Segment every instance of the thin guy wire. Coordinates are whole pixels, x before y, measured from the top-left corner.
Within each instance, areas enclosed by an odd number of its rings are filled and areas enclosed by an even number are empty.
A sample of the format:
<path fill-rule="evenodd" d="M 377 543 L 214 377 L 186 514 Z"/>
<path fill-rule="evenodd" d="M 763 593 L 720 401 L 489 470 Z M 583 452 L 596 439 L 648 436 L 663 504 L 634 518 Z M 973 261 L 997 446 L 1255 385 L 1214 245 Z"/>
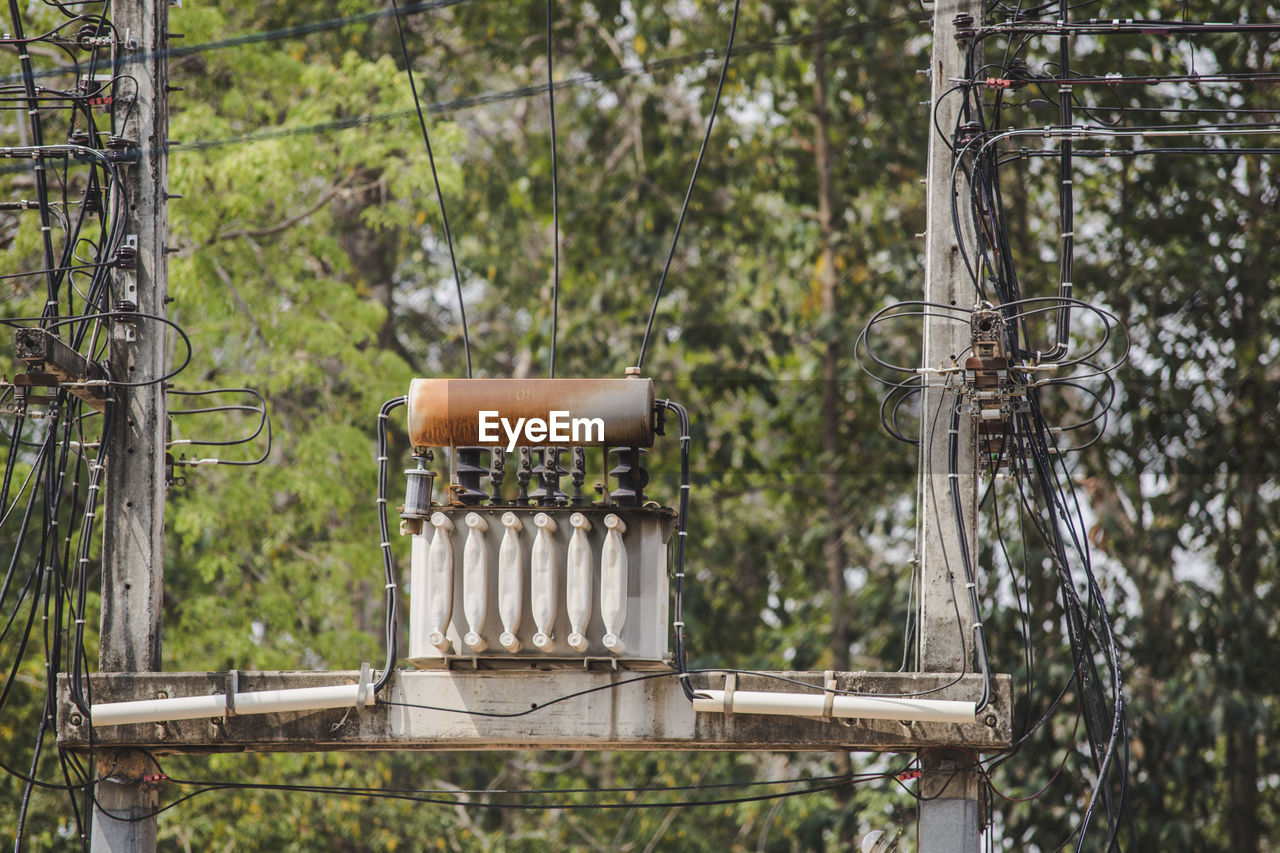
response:
<path fill-rule="evenodd" d="M 696 159 L 690 181 L 680 212 L 661 276 L 656 291 L 636 364 L 637 370 L 642 369 L 648 342 L 656 316 L 663 289 L 671 267 L 678 241 L 696 182 L 712 131 L 729 65 L 733 54 L 733 47 L 740 10 L 740 0 L 735 0 L 728 42 L 705 132 L 699 152 Z"/>
<path fill-rule="evenodd" d="M 554 378 L 555 372 L 560 273 L 558 198 L 558 183 L 555 106 L 555 90 L 553 76 L 552 13 L 552 0 L 546 0 L 546 39 L 547 83 L 550 117 L 553 223 L 552 241 L 553 245 L 553 286 L 552 297 L 553 305 L 550 354 L 549 377 Z"/>
<path fill-rule="evenodd" d="M 444 199 L 420 99 L 418 93 L 396 0 L 392 0 L 392 5 L 400 47 L 415 106 L 417 116 L 427 152 L 443 226 L 443 231 L 449 255 L 456 288 L 462 330 L 467 371 L 467 377 L 471 378 L 473 374 L 471 353 L 463 292 Z"/>

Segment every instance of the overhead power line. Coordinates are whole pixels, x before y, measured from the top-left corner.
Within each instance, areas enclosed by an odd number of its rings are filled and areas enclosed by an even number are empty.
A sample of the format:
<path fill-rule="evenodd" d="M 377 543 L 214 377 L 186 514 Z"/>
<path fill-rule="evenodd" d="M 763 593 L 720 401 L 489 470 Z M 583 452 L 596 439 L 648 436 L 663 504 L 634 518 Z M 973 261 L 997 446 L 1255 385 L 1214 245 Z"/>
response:
<path fill-rule="evenodd" d="M 172 48 L 143 55 L 136 60 L 142 62 L 193 55 L 225 49 L 306 36 L 331 31 L 395 16 L 395 10 L 387 8 L 371 12 L 362 13 L 289 27 L 246 33 L 224 39 Z M 405 16 L 434 11 L 453 6 L 469 3 L 476 0 L 428 0 L 401 7 L 398 14 Z M 76 65 L 62 65 L 34 72 L 37 78 L 56 76 L 62 74 L 83 74 L 83 67 Z M 22 75 L 8 75 L 0 78 L 0 85 L 23 82 Z M 109 66 L 98 63 L 98 70 L 108 70 Z"/>
<path fill-rule="evenodd" d="M 415 107 L 356 116 L 302 126 L 276 128 L 216 139 L 195 141 L 181 145 L 184 150 L 201 150 L 294 136 L 340 131 L 415 116 Z M 703 50 L 606 70 L 589 72 L 565 78 L 553 84 L 555 90 L 564 90 L 589 84 L 607 82 L 705 62 L 721 60 L 726 56 L 723 47 Z M 809 33 L 734 46 L 731 53 L 734 57 L 763 53 L 781 48 L 828 41 L 859 33 L 889 28 L 911 20 L 911 16 L 897 16 L 879 20 L 813 31 Z M 548 95 L 547 84 L 533 84 L 524 86 L 424 104 L 423 109 L 433 114 L 448 114 L 486 105 Z"/>

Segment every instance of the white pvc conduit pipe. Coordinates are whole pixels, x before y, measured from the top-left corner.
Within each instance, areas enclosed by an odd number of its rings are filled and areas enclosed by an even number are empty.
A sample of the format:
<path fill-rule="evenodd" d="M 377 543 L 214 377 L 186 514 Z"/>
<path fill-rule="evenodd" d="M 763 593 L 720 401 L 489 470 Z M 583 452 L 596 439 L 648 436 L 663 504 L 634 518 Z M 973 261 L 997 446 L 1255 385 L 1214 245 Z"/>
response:
<path fill-rule="evenodd" d="M 362 671 L 360 684 L 247 692 L 237 692 L 188 697 L 142 700 L 90 705 L 90 721 L 95 727 L 226 716 L 297 712 L 374 705 L 374 693 L 368 669 Z"/>
<path fill-rule="evenodd" d="M 803 694 L 732 690 L 699 690 L 693 700 L 694 710 L 704 712 L 724 712 L 813 717 L 831 717 L 967 724 L 976 723 L 976 703 L 967 701 L 837 695 L 831 692 Z"/>

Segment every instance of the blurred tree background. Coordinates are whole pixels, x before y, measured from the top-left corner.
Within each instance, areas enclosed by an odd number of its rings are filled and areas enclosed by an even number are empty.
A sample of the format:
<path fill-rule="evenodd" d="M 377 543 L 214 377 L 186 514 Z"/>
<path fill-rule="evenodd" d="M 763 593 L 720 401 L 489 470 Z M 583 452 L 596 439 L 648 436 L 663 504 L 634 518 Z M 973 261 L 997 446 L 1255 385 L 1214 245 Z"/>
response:
<path fill-rule="evenodd" d="M 447 247 L 392 17 L 384 15 L 285 37 L 218 42 L 371 11 L 354 0 L 297 3 L 233 1 L 172 9 L 183 47 L 172 59 L 172 157 L 171 317 L 189 333 L 196 352 L 177 389 L 251 386 L 266 395 L 275 439 L 267 463 L 253 468 L 195 467 L 169 492 L 163 666 L 172 670 L 346 668 L 381 659 L 382 585 L 374 504 L 376 410 L 415 376 L 465 376 L 462 329 Z M 720 111 L 650 341 L 645 373 L 694 414 L 695 445 L 688 610 L 692 667 L 895 670 L 908 664 L 916 450 L 886 435 L 878 420 L 883 390 L 857 369 L 853 342 L 872 312 L 923 292 L 924 175 L 930 35 L 916 2 L 868 0 L 855 6 L 816 1 L 744 3 Z M 1280 839 L 1275 659 L 1280 527 L 1276 477 L 1280 218 L 1274 162 L 1263 155 L 1208 153 L 1082 165 L 1077 295 L 1110 308 L 1129 326 L 1134 345 L 1107 434 L 1073 464 L 1095 524 L 1090 533 L 1121 637 L 1134 738 L 1130 784 L 1139 849 L 1258 851 Z M 637 359 L 643 328 L 710 109 L 732 3 L 556 2 L 553 27 L 561 233 L 553 233 L 544 3 L 471 0 L 407 14 L 403 24 L 453 230 L 476 376 L 545 376 L 551 349 L 552 239 L 562 247 L 557 374 L 618 376 Z M 501 810 L 483 790 L 578 789 L 547 802 L 589 804 L 605 787 L 710 785 L 888 770 L 907 758 L 848 755 L 357 753 L 164 759 L 171 777 L 285 784 L 458 790 L 470 808 L 242 788 L 203 795 L 160 816 L 162 850 L 843 850 L 878 828 L 913 850 L 914 787 L 883 779 L 799 797 L 695 808 Z M 1091 784 L 1070 701 L 991 777 L 1001 794 L 1031 802 L 995 802 L 994 847 L 1057 850 L 1074 829 Z M 1044 712 L 1070 673 L 1051 573 L 1032 546 L 982 553 L 995 671 L 1025 675 L 1019 613 L 1008 590 L 1023 588 L 1040 665 L 1027 719 Z M 1134 73 L 1191 59 L 1212 70 L 1277 70 L 1275 33 L 1181 42 L 1080 42 L 1080 61 Z M 25 768 L 42 701 L 40 662 L 2 639 L 0 653 L 20 669 L 0 723 L 0 760 Z M 1009 200 L 1031 291 L 1054 246 L 1052 185 L 1033 163 Z M 1246 0 L 1188 3 L 1090 4 L 1094 15 L 1270 20 L 1280 9 Z M 63 793 L 35 791 L 25 838 L 29 850 L 66 849 L 74 822 Z M 30 213 L 0 211 L 0 275 L 40 267 L 38 223 Z M 1182 108 L 1280 111 L 1273 86 L 1195 88 Z M 253 429 L 251 416 L 176 416 L 174 438 L 233 438 Z M 4 313 L 13 318 L 38 310 L 44 294 L 27 279 L 12 278 Z M 679 458 L 655 451 L 653 497 L 675 504 Z M 883 345 L 910 364 L 918 329 L 902 326 Z M 4 174 L 2 199 L 22 197 L 22 175 Z M 0 802 L 18 803 L 22 781 L 4 776 Z M 1151 94 L 1126 92 L 1118 106 L 1150 106 Z M 58 13 L 33 3 L 27 30 Z M 408 454 L 398 427 L 391 458 Z"/>

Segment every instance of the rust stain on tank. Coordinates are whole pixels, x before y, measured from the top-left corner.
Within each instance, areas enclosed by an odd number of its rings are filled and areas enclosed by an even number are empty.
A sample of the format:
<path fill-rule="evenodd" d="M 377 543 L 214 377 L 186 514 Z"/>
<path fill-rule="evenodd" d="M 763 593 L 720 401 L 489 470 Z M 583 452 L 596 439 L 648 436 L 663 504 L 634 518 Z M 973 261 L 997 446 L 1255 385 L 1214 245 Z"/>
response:
<path fill-rule="evenodd" d="M 600 419 L 603 423 L 603 443 L 610 446 L 649 447 L 653 445 L 654 393 L 652 380 L 643 378 L 547 379 L 477 379 L 431 378 L 412 380 L 408 397 L 408 429 L 411 442 L 416 447 L 491 445 L 494 441 L 480 441 L 479 411 L 493 411 L 513 424 L 520 418 L 548 419 L 552 411 L 566 411 L 570 418 Z M 520 441 L 525 446 L 565 445 L 549 439 L 539 442 Z"/>

